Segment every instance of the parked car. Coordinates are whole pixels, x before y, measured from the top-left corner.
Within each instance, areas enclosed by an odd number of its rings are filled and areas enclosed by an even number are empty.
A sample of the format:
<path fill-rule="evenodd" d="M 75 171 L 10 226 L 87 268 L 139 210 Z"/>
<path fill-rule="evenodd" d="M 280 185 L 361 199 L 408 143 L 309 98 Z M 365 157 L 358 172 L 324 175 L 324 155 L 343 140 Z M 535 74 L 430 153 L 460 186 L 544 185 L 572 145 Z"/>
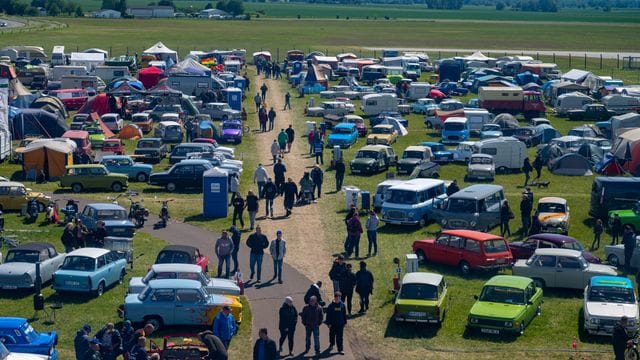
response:
<path fill-rule="evenodd" d="M 586 143 L 595 145 L 596 146 L 601 149 L 604 153 L 610 152 L 612 148 L 612 143 L 609 139 L 601 138 L 597 138 L 585 137 L 584 139 Z"/>
<path fill-rule="evenodd" d="M 146 182 L 152 170 L 152 166 L 148 164 L 138 163 L 134 162 L 130 156 L 122 155 L 109 155 L 103 157 L 100 163 L 104 165 L 109 172 L 115 173 L 126 174 L 130 180 L 135 180 L 141 182 Z"/>
<path fill-rule="evenodd" d="M 440 206 L 433 210 L 431 216 L 440 223 L 443 229 L 463 229 L 476 230 L 487 232 L 492 228 L 500 223 L 500 208 L 505 201 L 504 190 L 501 185 L 485 184 L 475 184 L 462 189 L 452 195 Z"/>
<path fill-rule="evenodd" d="M 232 109 L 228 103 L 216 102 L 211 103 L 207 103 L 203 105 L 202 109 L 200 109 L 200 113 L 209 115 L 212 120 L 222 120 L 222 121 L 241 118 L 241 112 L 237 110 Z"/>
<path fill-rule="evenodd" d="M 446 150 L 453 154 L 453 161 L 458 162 L 468 163 L 472 154 L 474 153 L 474 148 L 475 142 L 471 141 L 464 141 L 460 142 L 454 150 Z"/>
<path fill-rule="evenodd" d="M 497 138 L 503 136 L 502 129 L 500 125 L 498 124 L 497 124 L 490 123 L 482 125 L 480 132 L 480 139 Z"/>
<path fill-rule="evenodd" d="M 346 115 L 341 118 L 342 123 L 348 123 L 355 124 L 356 128 L 358 132 L 359 136 L 363 137 L 367 135 L 368 131 L 367 126 L 366 126 L 363 118 L 359 116 L 355 115 Z"/>
<path fill-rule="evenodd" d="M 535 129 L 534 127 L 528 126 L 524 126 L 516 128 L 512 136 L 525 144 L 526 147 L 530 147 L 534 145 Z"/>
<path fill-rule="evenodd" d="M 85 189 L 91 189 L 111 191 L 118 193 L 128 187 L 128 176 L 123 174 L 113 173 L 109 172 L 104 165 L 98 164 L 91 164 L 87 165 L 73 165 L 67 167 L 67 172 L 60 178 L 60 187 L 70 187 L 73 192 L 81 192 Z"/>
<path fill-rule="evenodd" d="M 121 139 L 113 138 L 115 139 L 105 139 L 102 143 L 101 151 L 104 153 L 109 154 L 109 153 L 117 155 L 124 155 L 125 151 L 125 147 Z"/>
<path fill-rule="evenodd" d="M 336 85 L 329 88 L 329 90 L 323 91 L 320 92 L 320 98 L 334 99 L 336 98 L 345 97 L 349 99 L 360 99 L 362 95 L 360 92 L 352 90 L 350 86 L 344 85 Z"/>
<path fill-rule="evenodd" d="M 610 265 L 618 267 L 619 266 L 626 266 L 624 252 L 624 244 L 618 244 L 616 245 L 605 245 L 605 257 Z M 636 247 L 634 248 L 630 262 L 630 268 L 640 269 L 640 238 L 636 235 Z"/>
<path fill-rule="evenodd" d="M 102 114 L 101 119 L 102 121 L 108 129 L 115 133 L 121 132 L 120 131 L 124 125 L 124 121 L 121 117 L 120 114 L 114 113 L 113 113 Z"/>
<path fill-rule="evenodd" d="M 167 147 L 163 142 L 161 138 L 143 138 L 138 140 L 134 154 L 140 157 L 143 162 L 150 162 L 157 163 L 161 161 L 167 154 Z"/>
<path fill-rule="evenodd" d="M 208 273 L 208 268 L 209 258 L 200 252 L 198 248 L 192 246 L 182 245 L 170 245 L 163 248 L 158 255 L 154 264 L 194 264 L 199 266 L 205 274 Z"/>
<path fill-rule="evenodd" d="M 436 179 L 440 177 L 439 173 L 440 169 L 440 165 L 432 161 L 418 163 L 409 176 L 410 179 L 421 178 L 431 178 Z"/>
<path fill-rule="evenodd" d="M 519 276 L 497 275 L 485 283 L 479 296 L 475 296 L 476 301 L 468 314 L 467 329 L 479 329 L 481 333 L 495 335 L 509 333 L 522 335 L 525 329 L 541 311 L 541 307 L 543 300 L 543 291 L 529 278 Z"/>
<path fill-rule="evenodd" d="M 243 171 L 243 162 L 239 160 L 234 160 L 226 159 L 222 154 L 217 152 L 211 153 L 206 153 L 197 152 L 193 153 L 189 153 L 187 156 L 187 159 L 195 159 L 206 160 L 210 162 L 212 166 L 228 171 L 228 173 L 232 175 L 236 175 L 240 176 Z"/>
<path fill-rule="evenodd" d="M 323 117 L 328 114 L 343 115 L 347 115 L 349 112 L 345 103 L 336 101 L 329 101 L 327 102 L 323 102 L 320 106 L 316 107 L 311 107 L 307 109 L 307 116 L 314 117 Z"/>
<path fill-rule="evenodd" d="M 513 259 L 507 243 L 504 238 L 491 234 L 468 230 L 444 230 L 437 238 L 414 241 L 412 248 L 420 261 L 438 263 L 458 267 L 463 275 L 468 276 L 472 271 L 483 270 L 499 270 L 510 266 Z"/>
<path fill-rule="evenodd" d="M 0 341 L 0 360 L 50 360 L 50 356 L 46 355 L 33 354 L 23 353 L 12 352 L 8 350 L 4 344 Z"/>
<path fill-rule="evenodd" d="M 166 326 L 180 325 L 195 326 L 203 326 L 212 327 L 214 319 L 224 306 L 229 306 L 236 322 L 242 323 L 242 304 L 237 296 L 212 294 L 208 294 L 205 287 L 199 282 L 194 280 L 184 280 L 167 279 L 163 280 L 151 280 L 142 292 L 138 294 L 130 294 L 125 296 L 123 318 L 135 323 L 145 323 L 153 325 L 155 329 L 160 329 Z M 189 311 L 176 311 L 176 308 L 185 308 Z"/>
<path fill-rule="evenodd" d="M 587 104 L 583 105 L 581 109 L 572 109 L 567 111 L 567 115 L 570 120 L 589 121 L 605 121 L 616 115 L 615 111 L 608 110 L 603 104 Z"/>
<path fill-rule="evenodd" d="M 135 231 L 135 226 L 130 220 L 126 209 L 119 205 L 111 203 L 90 203 L 85 206 L 83 210 L 78 216 L 89 231 L 95 231 L 97 228 L 97 221 L 103 221 L 108 236 L 133 238 Z"/>
<path fill-rule="evenodd" d="M 465 181 L 473 179 L 482 180 L 488 180 L 493 181 L 495 177 L 495 164 L 493 160 L 493 156 L 486 154 L 473 154 L 470 158 L 467 168 L 467 173 L 465 177 Z"/>
<path fill-rule="evenodd" d="M 379 144 L 386 145 L 390 145 L 397 141 L 398 134 L 393 125 L 387 124 L 381 124 L 373 127 L 371 132 L 366 139 L 366 143 L 375 145 Z"/>
<path fill-rule="evenodd" d="M 534 280 L 537 287 L 554 287 L 559 288 L 582 289 L 586 287 L 593 276 L 602 275 L 616 276 L 617 272 L 613 266 L 589 263 L 585 260 L 580 251 L 567 249 L 547 248 L 539 248 L 535 250 L 534 255 L 527 260 L 519 260 L 513 265 L 512 272 L 515 275 L 528 277 Z"/>
<path fill-rule="evenodd" d="M 152 108 L 150 113 L 150 117 L 155 121 L 159 121 L 164 113 L 176 113 L 180 115 L 184 116 L 184 112 L 180 104 L 159 104 Z"/>
<path fill-rule="evenodd" d="M 575 250 L 581 252 L 583 257 L 590 263 L 600 264 L 601 260 L 586 250 L 579 241 L 572 237 L 559 234 L 545 233 L 530 235 L 526 240 L 510 242 L 509 246 L 513 255 L 514 259 L 529 259 L 534 253 L 537 248 L 559 248 Z"/>
<path fill-rule="evenodd" d="M 89 141 L 92 149 L 101 149 L 104 141 L 105 141 L 106 137 L 102 128 L 98 124 L 92 123 L 94 124 L 87 124 L 81 128 L 89 134 Z"/>
<path fill-rule="evenodd" d="M 213 145 L 204 143 L 183 143 L 173 147 L 169 155 L 169 164 L 175 164 L 179 162 L 188 158 L 188 153 L 205 153 L 214 154 L 215 148 Z"/>
<path fill-rule="evenodd" d="M 401 287 L 395 300 L 394 313 L 394 319 L 401 322 L 432 323 L 440 325 L 445 318 L 451 296 L 448 291 L 448 288 L 443 276 L 439 274 L 424 272 L 410 272 L 403 276 Z"/>
<path fill-rule="evenodd" d="M 357 141 L 359 135 L 358 130 L 355 124 L 349 123 L 340 123 L 333 127 L 332 131 L 327 138 L 327 147 L 332 148 L 335 146 L 339 146 L 342 148 L 348 148 L 352 145 Z"/>
<path fill-rule="evenodd" d="M 127 260 L 121 257 L 114 251 L 101 248 L 82 248 L 73 251 L 67 255 L 60 269 L 55 272 L 53 276 L 53 288 L 58 292 L 91 292 L 97 296 L 101 296 L 108 287 L 123 282 L 126 271 Z"/>
<path fill-rule="evenodd" d="M 446 187 L 444 181 L 433 179 L 424 179 L 419 178 L 409 180 L 393 186 L 387 189 L 385 199 L 382 205 L 381 218 L 386 224 L 403 225 L 416 225 L 420 227 L 426 226 L 431 219 L 429 215 L 432 208 L 442 202 L 446 197 Z"/>
<path fill-rule="evenodd" d="M 224 142 L 232 142 L 238 144 L 242 142 L 243 132 L 243 127 L 242 123 L 238 120 L 229 120 L 225 121 L 223 120 L 221 128 L 221 136 L 220 140 Z"/>
<path fill-rule="evenodd" d="M 184 132 L 183 128 L 181 124 L 175 121 L 160 121 L 154 130 L 154 137 L 161 138 L 163 142 L 175 142 L 180 143 L 183 139 Z"/>
<path fill-rule="evenodd" d="M 136 113 L 132 115 L 131 119 L 131 123 L 137 125 L 143 133 L 147 133 L 151 131 L 153 128 L 153 120 L 151 117 L 150 113 L 146 113 L 142 112 L 144 113 Z"/>
<path fill-rule="evenodd" d="M 390 180 L 385 180 L 378 184 L 376 188 L 376 191 L 374 195 L 373 200 L 374 209 L 379 212 L 385 199 L 388 195 L 388 190 L 391 186 L 403 183 L 405 180 L 392 179 L 388 179 Z"/>
<path fill-rule="evenodd" d="M 149 177 L 149 184 L 152 185 L 161 186 L 165 187 L 168 192 L 173 192 L 179 189 L 194 188 L 201 189 L 203 181 L 202 178 L 203 173 L 213 167 L 209 161 L 205 160 L 193 160 L 187 159 L 173 165 L 168 171 L 152 173 Z"/>
<path fill-rule="evenodd" d="M 430 148 L 425 146 L 409 146 L 403 151 L 402 158 L 398 160 L 396 167 L 397 173 L 401 174 L 405 173 L 410 175 L 417 166 L 422 163 L 429 162 L 433 159 L 433 155 Z"/>
<path fill-rule="evenodd" d="M 411 112 L 420 114 L 431 115 L 435 114 L 435 110 L 438 108 L 437 104 L 435 100 L 430 98 L 420 98 L 415 102 L 410 105 Z"/>
<path fill-rule="evenodd" d="M 629 334 L 634 334 L 638 329 L 639 318 L 638 303 L 631 280 L 625 277 L 613 276 L 593 276 L 584 291 L 583 316 L 583 321 L 582 325 L 585 331 L 592 335 L 599 335 L 612 336 L 615 324 L 619 322 L 622 316 L 628 317 L 627 330 Z"/>
<path fill-rule="evenodd" d="M 403 117 L 401 113 L 397 111 L 383 111 L 378 114 L 369 118 L 369 122 L 370 128 L 380 124 L 387 118 L 391 118 L 395 120 L 406 128 L 407 128 L 409 124 L 407 119 Z"/>
<path fill-rule="evenodd" d="M 128 294 L 136 294 L 142 292 L 151 280 L 172 279 L 180 280 L 183 279 L 199 281 L 205 288 L 208 294 L 231 295 L 240 295 L 240 289 L 236 282 L 232 280 L 215 278 L 209 278 L 207 274 L 202 272 L 202 268 L 198 265 L 182 264 L 154 264 L 144 277 L 134 277 L 129 280 Z"/>
<path fill-rule="evenodd" d="M 38 205 L 38 209 L 40 212 L 44 212 L 45 207 L 51 201 L 51 197 L 40 192 L 36 192 L 31 189 L 26 187 L 22 183 L 10 181 L 0 181 L 0 211 L 21 210 L 27 203 L 33 199 L 37 201 Z"/>
<path fill-rule="evenodd" d="M 537 207 L 538 216 L 541 226 L 541 232 L 560 233 L 564 235 L 568 234 L 570 222 L 570 210 L 566 200 L 558 197 L 546 197 L 539 199 Z"/>
<path fill-rule="evenodd" d="M 356 174 L 375 173 L 382 170 L 386 170 L 397 162 L 397 158 L 392 147 L 384 145 L 368 145 L 357 151 L 355 158 L 350 163 L 350 167 L 351 173 Z"/>
<path fill-rule="evenodd" d="M 40 262 L 40 275 L 42 284 L 48 283 L 52 279 L 52 275 L 64 261 L 66 254 L 57 252 L 53 245 L 42 242 L 34 242 L 24 244 L 14 248 L 10 248 L 4 259 L 4 263 L 0 264 L 0 288 L 4 290 L 26 289 L 30 289 L 34 288 L 36 280 L 36 263 Z"/>
<path fill-rule="evenodd" d="M 447 150 L 444 144 L 435 142 L 422 142 L 417 144 L 419 146 L 426 146 L 430 148 L 434 157 L 433 156 L 433 161 L 437 163 L 444 164 L 454 161 L 454 152 Z"/>
<path fill-rule="evenodd" d="M 0 343 L 4 345 L 5 349 L 15 353 L 44 355 L 46 359 L 53 360 L 58 360 L 58 351 L 56 348 L 58 341 L 58 336 L 55 331 L 49 332 L 39 332 L 34 329 L 25 318 L 13 317 L 0 317 Z M 2 351 L 0 349 L 0 359 L 6 360 L 1 356 Z"/>
<path fill-rule="evenodd" d="M 62 138 L 70 139 L 72 141 L 76 144 L 75 154 L 79 154 L 89 156 L 91 156 L 92 152 L 91 150 L 92 146 L 88 132 L 83 130 L 68 130 L 63 133 Z"/>

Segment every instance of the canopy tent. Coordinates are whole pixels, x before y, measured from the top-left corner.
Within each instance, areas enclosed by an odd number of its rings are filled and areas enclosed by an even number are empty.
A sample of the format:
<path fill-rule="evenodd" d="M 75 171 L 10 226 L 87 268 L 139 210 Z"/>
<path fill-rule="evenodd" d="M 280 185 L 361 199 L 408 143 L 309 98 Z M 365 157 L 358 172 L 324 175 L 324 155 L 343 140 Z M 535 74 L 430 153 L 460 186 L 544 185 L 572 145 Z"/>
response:
<path fill-rule="evenodd" d="M 591 170 L 591 165 L 587 159 L 576 153 L 570 153 L 554 159 L 549 162 L 548 167 L 553 174 L 571 176 L 589 176 L 593 174 Z"/>
<path fill-rule="evenodd" d="M 506 113 L 503 113 L 496 115 L 492 122 L 492 123 L 497 124 L 503 129 L 509 129 L 518 128 L 519 124 L 517 120 L 513 115 Z"/>
<path fill-rule="evenodd" d="M 269 62 L 272 60 L 272 56 L 270 52 L 268 51 L 261 51 L 259 52 L 255 52 L 252 54 L 253 62 L 255 65 L 258 61 L 258 59 L 263 59 L 260 61 L 264 61 Z"/>
<path fill-rule="evenodd" d="M 636 176 L 640 175 L 640 128 L 629 130 L 619 135 L 612 145 L 611 153 L 623 164 L 623 168 Z"/>
<path fill-rule="evenodd" d="M 211 75 L 211 70 L 207 67 L 201 64 L 197 61 L 191 58 L 187 58 L 182 61 L 176 64 L 169 69 L 169 73 L 183 73 L 195 75 Z"/>
<path fill-rule="evenodd" d="M 67 165 L 72 165 L 74 148 L 70 144 L 54 140 L 47 141 L 36 141 L 28 145 L 23 151 L 23 171 L 27 174 L 27 178 L 33 178 L 43 173 L 46 179 L 58 178 L 65 174 Z"/>
<path fill-rule="evenodd" d="M 178 97 L 182 96 L 182 92 L 178 90 L 171 88 L 167 83 L 166 79 L 161 80 L 156 86 L 148 90 L 147 93 L 148 95 L 157 96 L 169 96 Z"/>
<path fill-rule="evenodd" d="M 18 140 L 31 135 L 49 138 L 60 137 L 68 128 L 64 118 L 50 112 L 40 109 L 24 109 L 19 111 L 17 115 L 10 122 L 10 128 L 12 135 L 12 139 Z"/>
<path fill-rule="evenodd" d="M 464 57 L 462 58 L 466 61 L 478 61 L 482 62 L 493 61 L 497 61 L 495 60 L 497 59 L 488 57 L 481 52 L 477 51 L 470 55 Z"/>
<path fill-rule="evenodd" d="M 165 46 L 162 42 L 159 42 L 144 51 L 142 55 L 151 55 L 156 57 L 156 59 L 164 61 L 170 60 L 174 63 L 178 62 L 178 57 L 177 52 Z"/>
<path fill-rule="evenodd" d="M 161 69 L 153 66 L 143 69 L 138 72 L 138 77 L 139 81 L 143 84 L 145 89 L 150 89 L 157 85 L 160 80 L 164 77 L 164 71 Z"/>

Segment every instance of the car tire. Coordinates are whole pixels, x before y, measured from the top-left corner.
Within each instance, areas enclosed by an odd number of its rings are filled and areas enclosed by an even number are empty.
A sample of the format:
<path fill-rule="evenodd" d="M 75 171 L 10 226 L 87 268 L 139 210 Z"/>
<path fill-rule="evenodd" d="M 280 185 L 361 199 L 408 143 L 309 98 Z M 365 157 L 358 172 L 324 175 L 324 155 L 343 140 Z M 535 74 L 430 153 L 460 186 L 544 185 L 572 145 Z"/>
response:
<path fill-rule="evenodd" d="M 425 253 L 424 254 L 423 250 L 418 250 L 414 252 L 418 259 L 418 262 L 426 263 L 427 261 Z"/>
<path fill-rule="evenodd" d="M 74 193 L 77 193 L 82 192 L 83 188 L 82 184 L 78 183 L 75 183 L 71 185 L 71 188 Z"/>
<path fill-rule="evenodd" d="M 163 325 L 163 319 L 157 316 L 150 316 L 144 318 L 144 323 L 152 325 L 154 327 L 154 331 L 158 331 Z"/>
<path fill-rule="evenodd" d="M 141 173 L 143 172 L 136 174 L 136 180 L 140 182 L 146 182 L 148 177 L 146 173 Z"/>
<path fill-rule="evenodd" d="M 460 271 L 463 277 L 468 277 L 471 273 L 471 269 L 469 263 L 466 261 L 461 261 L 459 264 Z"/>
<path fill-rule="evenodd" d="M 120 182 L 115 182 L 111 185 L 111 189 L 112 191 L 117 193 L 122 192 L 123 186 Z"/>
<path fill-rule="evenodd" d="M 124 269 L 123 269 L 120 274 L 118 281 L 118 284 L 122 284 L 124 283 L 125 271 Z"/>
<path fill-rule="evenodd" d="M 616 267 L 620 266 L 620 260 L 617 255 L 613 254 L 610 254 L 607 258 L 608 263 L 613 266 Z"/>
<path fill-rule="evenodd" d="M 176 189 L 177 188 L 175 183 L 171 182 L 168 182 L 165 187 L 168 192 L 174 192 Z"/>
<path fill-rule="evenodd" d="M 96 297 L 100 297 L 104 294 L 105 288 L 105 283 L 104 281 L 100 281 L 97 288 L 95 292 Z"/>
<path fill-rule="evenodd" d="M 533 278 L 533 281 L 536 287 L 539 288 L 543 289 L 545 288 L 545 284 L 544 280 L 543 280 L 539 278 Z"/>
<path fill-rule="evenodd" d="M 418 227 L 421 228 L 422 228 L 426 226 L 428 222 L 428 220 L 427 215 L 425 215 L 419 220 Z"/>

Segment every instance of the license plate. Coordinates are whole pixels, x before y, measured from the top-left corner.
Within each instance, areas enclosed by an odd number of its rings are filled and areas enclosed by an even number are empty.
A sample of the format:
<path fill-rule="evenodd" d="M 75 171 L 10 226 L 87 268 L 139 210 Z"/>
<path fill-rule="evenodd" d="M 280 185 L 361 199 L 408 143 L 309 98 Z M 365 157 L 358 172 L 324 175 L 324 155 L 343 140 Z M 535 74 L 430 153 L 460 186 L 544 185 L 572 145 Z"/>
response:
<path fill-rule="evenodd" d="M 358 173 L 361 171 L 357 169 L 352 169 L 352 173 Z"/>
<path fill-rule="evenodd" d="M 499 334 L 499 330 L 495 329 L 482 328 L 479 330 L 483 333 L 492 334 Z"/>
<path fill-rule="evenodd" d="M 9 290 L 13 290 L 17 289 L 17 286 L 2 286 L 2 289 Z"/>
<path fill-rule="evenodd" d="M 505 259 L 501 258 L 500 258 L 496 260 L 496 263 L 501 264 L 505 263 Z"/>
<path fill-rule="evenodd" d="M 408 313 L 409 316 L 416 317 L 426 317 L 426 312 L 418 312 L 412 311 Z"/>
<path fill-rule="evenodd" d="M 74 286 L 78 286 L 80 283 L 77 281 L 65 281 L 65 285 Z"/>
<path fill-rule="evenodd" d="M 114 228 L 111 230 L 115 233 L 120 233 L 125 231 L 125 229 L 123 228 Z"/>

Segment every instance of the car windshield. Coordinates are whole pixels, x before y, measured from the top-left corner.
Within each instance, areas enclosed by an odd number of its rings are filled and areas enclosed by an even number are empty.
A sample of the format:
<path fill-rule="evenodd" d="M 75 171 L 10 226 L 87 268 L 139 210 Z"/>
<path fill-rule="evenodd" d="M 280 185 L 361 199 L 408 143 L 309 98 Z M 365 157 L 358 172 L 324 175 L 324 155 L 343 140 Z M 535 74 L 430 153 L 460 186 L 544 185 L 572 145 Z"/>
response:
<path fill-rule="evenodd" d="M 415 204 L 417 201 L 417 193 L 413 191 L 399 190 L 391 190 L 387 201 L 397 204 Z"/>
<path fill-rule="evenodd" d="M 333 134 L 351 134 L 352 132 L 353 131 L 349 128 L 342 128 L 338 127 L 333 130 Z"/>
<path fill-rule="evenodd" d="M 377 134 L 389 134 L 392 132 L 392 128 L 386 127 L 374 127 L 372 131 L 372 133 Z"/>
<path fill-rule="evenodd" d="M 522 136 L 532 136 L 533 134 L 533 130 L 531 129 L 526 128 L 522 129 L 523 128 L 516 130 L 516 134 Z"/>
<path fill-rule="evenodd" d="M 622 303 L 626 303 L 631 304 L 635 303 L 635 297 L 634 293 L 633 288 L 629 288 L 610 286 L 594 286 L 590 288 L 588 294 L 588 301 L 597 302 Z"/>
<path fill-rule="evenodd" d="M 141 140 L 140 140 L 137 145 L 138 148 L 158 148 L 160 147 L 160 143 L 159 141 Z"/>
<path fill-rule="evenodd" d="M 35 263 L 39 261 L 39 252 L 31 250 L 11 250 L 7 255 L 5 262 L 8 263 L 16 262 L 31 263 Z"/>
<path fill-rule="evenodd" d="M 501 129 L 499 125 L 493 124 L 485 124 L 484 126 L 483 124 L 481 131 L 500 131 Z"/>
<path fill-rule="evenodd" d="M 567 210 L 565 210 L 565 206 L 563 204 L 555 203 L 539 203 L 538 206 L 538 212 L 541 213 L 563 213 Z"/>
<path fill-rule="evenodd" d="M 463 107 L 463 105 L 458 103 L 441 103 L 439 107 L 441 111 L 451 111 L 464 108 Z"/>
<path fill-rule="evenodd" d="M 240 123 L 234 122 L 226 122 L 222 124 L 222 128 L 225 129 L 238 129 L 238 130 L 242 128 L 242 126 Z"/>
<path fill-rule="evenodd" d="M 95 271 L 95 259 L 93 258 L 82 256 L 67 256 L 64 261 L 61 267 L 62 270 L 83 271 Z"/>
<path fill-rule="evenodd" d="M 440 144 L 435 144 L 433 145 L 429 145 L 429 146 L 433 152 L 441 151 L 445 150 L 445 149 L 444 145 Z"/>
<path fill-rule="evenodd" d="M 414 300 L 438 300 L 438 287 L 433 285 L 427 284 L 403 284 L 400 293 L 399 298 L 403 299 Z"/>
<path fill-rule="evenodd" d="M 97 213 L 96 218 L 100 220 L 122 220 L 127 219 L 127 214 L 125 210 L 98 210 Z"/>
<path fill-rule="evenodd" d="M 480 297 L 480 301 L 510 304 L 514 304 L 523 305 L 525 301 L 524 291 L 521 289 L 499 286 L 485 286 L 482 291 Z"/>
<path fill-rule="evenodd" d="M 142 292 L 138 295 L 138 299 L 141 301 L 144 301 L 153 291 L 153 289 L 151 287 L 147 286 L 148 287 L 144 288 Z"/>
<path fill-rule="evenodd" d="M 505 240 L 501 239 L 495 239 L 493 240 L 489 240 L 482 243 L 484 248 L 484 252 L 488 254 L 490 253 L 494 253 L 507 252 L 508 250 L 508 246 Z"/>
<path fill-rule="evenodd" d="M 484 157 L 471 157 L 471 164 L 492 164 L 493 160 L 492 158 Z"/>
<path fill-rule="evenodd" d="M 374 151 L 358 151 L 357 155 L 356 153 L 356 158 L 362 158 L 377 159 L 378 157 L 378 152 Z"/>
<path fill-rule="evenodd" d="M 444 125 L 444 130 L 449 131 L 461 131 L 465 129 L 465 124 L 456 122 L 450 123 L 452 122 L 445 122 Z"/>
<path fill-rule="evenodd" d="M 422 159 L 424 158 L 424 152 L 418 151 L 405 151 L 403 154 L 402 158 L 405 159 L 409 158 Z"/>
<path fill-rule="evenodd" d="M 21 329 L 25 336 L 28 340 L 30 342 L 35 342 L 38 338 L 39 335 L 37 331 L 27 322 L 26 322 L 22 325 Z"/>
<path fill-rule="evenodd" d="M 143 116 L 137 115 L 139 116 L 133 116 L 132 118 L 132 122 L 146 122 L 150 120 L 151 119 L 147 116 Z"/>
<path fill-rule="evenodd" d="M 477 212 L 476 201 L 472 199 L 449 199 L 448 204 L 448 209 L 447 207 L 448 212 L 461 213 L 473 213 Z"/>

